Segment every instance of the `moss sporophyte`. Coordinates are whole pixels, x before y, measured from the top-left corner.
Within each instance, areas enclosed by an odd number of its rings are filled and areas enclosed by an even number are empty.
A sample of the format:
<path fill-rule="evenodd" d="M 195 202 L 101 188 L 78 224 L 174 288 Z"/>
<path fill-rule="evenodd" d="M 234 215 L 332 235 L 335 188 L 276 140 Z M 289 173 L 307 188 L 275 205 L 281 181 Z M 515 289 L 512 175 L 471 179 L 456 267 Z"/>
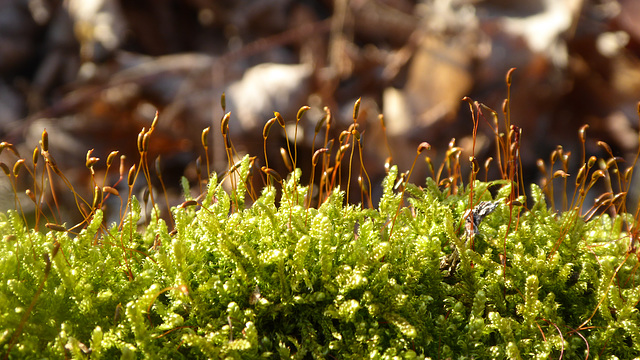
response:
<path fill-rule="evenodd" d="M 278 112 L 263 128 L 264 160 L 237 154 L 227 126 L 234 118 L 227 113 L 220 122 L 229 169 L 219 174 L 206 169 L 209 175 L 200 196 L 194 196 L 187 179 L 182 181 L 184 200 L 163 217 L 170 200 L 157 201 L 166 192 L 162 174 L 150 172 L 148 150 L 158 118 L 138 136 L 139 161 L 131 167 L 122 156 L 114 184 L 96 178 L 101 160 L 89 151 L 85 163 L 94 185 L 91 201 L 83 198 L 54 162 L 46 130 L 31 159 L 22 158 L 14 145 L 3 142 L 0 149 L 10 152 L 15 164 L 0 163 L 15 196 L 15 209 L 0 214 L 0 344 L 5 358 L 290 358 L 294 359 L 501 358 L 632 358 L 640 356 L 638 214 L 628 214 L 626 204 L 636 159 L 623 169 L 612 153 L 608 159 L 585 156 L 585 127 L 579 134 L 583 146 L 580 172 L 571 178 L 568 170 L 569 154 L 559 147 L 541 167 L 547 174 L 542 187 L 524 184 L 520 164 L 521 129 L 511 124 L 507 100 L 502 123 L 495 111 L 469 99 L 475 135 L 479 121 L 487 116 L 496 141 L 495 161 L 487 160 L 484 167 L 497 166 L 500 179 L 479 181 L 480 166 L 473 152 L 468 161 L 461 158 L 462 150 L 452 140 L 439 167 L 432 164 L 429 143 L 419 144 L 413 166 L 423 156 L 432 174 L 421 187 L 410 183 L 413 167 L 402 174 L 389 158 L 380 197 L 373 200 L 373 186 L 362 160 L 362 137 L 358 125 L 358 101 L 354 108 L 353 123 L 335 139 L 330 139 L 331 113 L 326 107 L 313 136 L 323 140 L 321 148 L 311 150 L 312 174 L 304 184 L 295 128 L 281 159 L 266 159 L 271 126 L 299 126 L 308 107 L 301 108 L 294 125 L 289 125 Z M 81 220 L 76 224 L 63 222 L 58 200 L 64 192 L 71 194 Z M 352 204 L 351 175 L 357 176 L 362 203 Z M 105 163 L 106 174 L 117 166 L 118 152 L 112 152 Z M 202 132 L 202 147 L 209 153 L 209 128 Z M 286 160 L 291 172 L 284 177 L 275 169 Z M 566 197 L 560 210 L 555 207 L 559 190 Z M 603 195 L 590 194 L 598 184 L 605 184 Z M 116 221 L 105 221 L 107 214 L 117 214 Z M 591 209 L 584 205 L 589 198 L 596 198 Z M 573 177 L 576 190 L 566 194 Z M 139 200 L 140 182 L 147 190 Z"/>

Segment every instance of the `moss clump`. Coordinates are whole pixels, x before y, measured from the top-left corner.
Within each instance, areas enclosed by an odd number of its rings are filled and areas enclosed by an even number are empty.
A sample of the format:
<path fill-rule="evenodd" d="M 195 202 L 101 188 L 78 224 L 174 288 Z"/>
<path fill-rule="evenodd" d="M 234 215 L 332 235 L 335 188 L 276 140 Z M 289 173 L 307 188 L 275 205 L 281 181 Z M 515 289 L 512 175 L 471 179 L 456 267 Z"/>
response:
<path fill-rule="evenodd" d="M 336 150 L 328 139 L 331 115 L 328 109 L 316 127 L 314 138 L 326 126 L 324 146 L 312 153 L 312 175 L 319 165 L 318 187 L 302 185 L 295 141 L 282 156 L 291 172 L 285 180 L 268 164 L 260 169 L 266 180 L 260 193 L 251 184 L 255 158 L 239 158 L 228 135 L 229 113 L 222 118 L 221 127 L 229 169 L 222 178 L 213 172 L 201 197 L 193 198 L 187 180 L 182 180 L 185 202 L 172 208 L 169 225 L 154 197 L 148 158 L 149 142 L 158 118 L 138 135 L 139 164 L 126 173 L 122 156 L 119 179 L 114 185 L 94 188 L 92 203 L 81 199 L 50 155 L 46 130 L 29 166 L 10 143 L 0 143 L 0 150 L 8 149 L 18 158 L 12 169 L 0 162 L 16 196 L 16 209 L 22 209 L 17 179 L 22 167 L 30 173 L 34 187 L 25 194 L 36 204 L 46 203 L 50 216 L 37 206 L 32 223 L 21 210 L 0 214 L 0 348 L 7 358 L 258 358 L 326 359 L 467 358 L 630 358 L 640 356 L 638 216 L 627 215 L 625 205 L 635 162 L 625 170 L 618 168 L 618 158 L 586 159 L 584 129 L 580 131 L 583 164 L 575 178 L 575 191 L 570 203 L 563 201 L 563 212 L 554 211 L 554 178 L 560 180 L 566 200 L 569 154 L 557 147 L 548 167 L 540 160 L 540 168 L 549 174 L 542 189 L 532 184 L 527 199 L 519 165 L 520 128 L 511 124 L 506 99 L 504 132 L 499 132 L 497 114 L 492 110 L 500 180 L 478 182 L 479 162 L 472 155 L 469 182 L 463 184 L 459 149 L 452 140 L 438 171 L 426 157 L 431 176 L 422 188 L 408 183 L 414 166 L 404 175 L 389 165 L 377 208 L 372 205 L 370 180 L 363 165 L 361 136 L 357 125 L 359 101 L 354 105 L 353 124 L 339 135 Z M 72 194 L 84 221 L 72 227 L 50 221 L 59 203 L 48 204 L 42 189 L 53 188 L 53 178 L 61 179 Z M 145 211 L 133 194 L 137 176 L 144 177 L 148 191 L 151 211 Z M 109 196 L 120 200 L 120 223 L 106 224 L 104 209 Z M 358 184 L 369 208 L 349 203 L 351 175 L 359 172 Z M 601 178 L 607 190 L 585 214 L 580 213 L 591 189 Z M 479 119 L 489 110 L 468 98 L 476 135 Z M 271 125 L 287 126 L 278 112 L 263 129 L 264 149 Z M 89 150 L 86 162 L 94 184 L 96 159 Z M 115 186 L 126 179 L 127 197 L 122 197 Z M 107 158 L 106 174 L 119 153 L 113 151 Z M 420 143 L 413 165 L 430 145 Z M 208 129 L 203 130 L 202 144 L 208 155 Z M 340 190 L 343 167 L 347 178 L 345 191 Z M 45 171 L 38 175 L 37 161 L 43 158 Z M 308 107 L 302 108 L 296 119 L 295 129 Z M 221 186 L 226 179 L 232 186 L 228 192 Z"/>
<path fill-rule="evenodd" d="M 366 358 L 533 358 L 640 357 L 638 256 L 629 249 L 624 223 L 634 223 L 629 215 L 600 215 L 585 223 L 574 211 L 557 214 L 547 209 L 541 189 L 531 187 L 531 211 L 523 209 L 524 197 L 512 199 L 512 184 L 506 181 L 474 182 L 472 196 L 469 187 L 451 195 L 430 179 L 424 188 L 407 185 L 406 192 L 393 189 L 399 175 L 393 166 L 384 182 L 384 192 L 377 210 L 344 203 L 345 193 L 335 189 L 317 209 L 305 206 L 306 187 L 300 185 L 300 171 L 293 172 L 283 184 L 280 202 L 276 203 L 276 188 L 268 186 L 250 207 L 236 206 L 246 190 L 242 185 L 227 194 L 213 175 L 206 194 L 198 201 L 190 200 L 172 209 L 176 231 L 169 233 L 167 224 L 154 213 L 143 232 L 133 231 L 142 211 L 134 196 L 121 226 L 103 227 L 101 210 L 95 210 L 87 226 L 76 236 L 54 230 L 43 232 L 27 229 L 17 211 L 0 214 L 0 317 L 2 350 L 12 358 L 50 357 L 101 358 Z M 498 201 L 496 210 L 484 218 L 471 242 L 463 226 L 470 199 Z M 455 250 L 459 252 L 459 265 L 451 271 L 441 269 L 441 262 Z M 246 156 L 239 168 L 239 179 L 247 179 L 250 160 Z M 404 207 L 402 193 L 409 197 L 410 205 Z"/>

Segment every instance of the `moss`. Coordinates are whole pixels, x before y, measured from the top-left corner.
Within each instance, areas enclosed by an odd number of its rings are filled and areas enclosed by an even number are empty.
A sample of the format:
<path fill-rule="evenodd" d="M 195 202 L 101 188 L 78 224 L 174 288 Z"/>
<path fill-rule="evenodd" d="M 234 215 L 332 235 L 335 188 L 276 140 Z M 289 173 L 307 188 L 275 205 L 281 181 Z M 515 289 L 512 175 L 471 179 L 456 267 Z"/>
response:
<path fill-rule="evenodd" d="M 311 190 L 301 183 L 301 171 L 295 168 L 284 181 L 271 168 L 262 169 L 271 182 L 258 193 L 251 185 L 253 159 L 246 156 L 221 177 L 213 173 L 202 196 L 193 199 L 187 180 L 182 183 L 186 201 L 171 209 L 172 226 L 160 217 L 158 204 L 147 214 L 131 192 L 140 168 L 132 167 L 127 178 L 129 189 L 120 223 L 105 225 L 102 209 L 103 193 L 96 189 L 92 206 L 85 214 L 85 221 L 73 227 L 48 222 L 42 231 L 27 225 L 21 211 L 0 213 L 0 348 L 10 358 L 260 358 L 343 358 L 347 359 L 438 358 L 507 358 L 511 359 L 609 357 L 629 358 L 640 356 L 638 305 L 640 298 L 639 258 L 634 243 L 637 221 L 620 206 L 610 213 L 578 212 L 587 192 L 581 193 L 566 211 L 557 212 L 547 204 L 545 195 L 551 188 L 533 185 L 525 197 L 514 166 L 519 155 L 503 149 L 517 148 L 517 140 L 501 137 L 503 179 L 489 182 L 476 181 L 473 172 L 468 185 L 461 181 L 459 149 L 451 145 L 441 169 L 420 188 L 407 182 L 411 172 L 400 174 L 395 166 L 389 167 L 377 208 L 348 203 L 349 195 L 325 176 L 320 182 L 322 200 L 317 208 L 309 206 Z M 356 129 L 340 137 L 344 144 L 358 140 Z M 140 144 L 141 168 L 148 182 L 144 145 Z M 491 205 L 491 209 L 478 218 L 478 204 Z M 41 153 L 50 169 L 57 170 L 44 149 Z M 606 177 L 604 169 L 590 172 L 595 179 Z M 233 178 L 231 190 L 225 191 L 221 182 Z M 323 172 L 329 172 L 328 156 L 322 160 Z M 586 189 L 586 174 L 575 185 Z M 229 139 L 228 159 L 236 157 Z M 429 148 L 421 143 L 418 153 Z"/>
<path fill-rule="evenodd" d="M 530 211 L 511 210 L 500 197 L 498 209 L 482 222 L 473 249 L 455 227 L 460 223 L 467 195 L 442 197 L 437 186 L 410 189 L 412 211 L 399 210 L 392 238 L 385 230 L 401 199 L 391 187 L 396 173 L 395 167 L 389 173 L 380 207 L 374 210 L 343 204 L 343 194 L 335 191 L 319 209 L 304 209 L 290 195 L 302 196 L 307 190 L 296 179 L 299 173 L 292 174 L 284 186 L 285 200 L 276 205 L 272 190 L 265 190 L 251 207 L 228 213 L 234 196 L 225 194 L 213 176 L 209 184 L 208 197 L 199 207 L 178 207 L 173 209 L 177 232 L 170 236 L 163 220 L 153 217 L 141 235 L 129 229 L 141 214 L 135 200 L 120 232 L 115 226 L 99 234 L 102 212 L 96 211 L 91 222 L 76 238 L 51 230 L 45 234 L 27 229 L 14 210 L 0 216 L 0 228 L 4 234 L 14 234 L 1 242 L 3 349 L 7 350 L 12 335 L 21 325 L 22 331 L 11 351 L 11 357 L 63 357 L 66 352 L 76 357 L 89 357 L 80 345 L 91 349 L 91 358 L 133 357 L 207 357 L 388 358 L 396 356 L 445 358 L 451 356 L 514 358 L 583 357 L 588 353 L 624 357 L 639 355 L 637 256 L 628 256 L 626 246 L 618 246 L 625 235 L 607 215 L 567 226 L 568 213 L 558 216 L 536 202 Z M 456 247 L 460 252 L 460 263 L 448 280 L 439 260 Z M 42 292 L 36 297 L 35 292 L 45 273 L 47 253 L 52 264 Z M 508 216 L 515 212 L 520 213 L 518 227 L 507 230 Z M 502 240 L 507 249 L 506 266 L 502 262 Z M 533 187 L 534 200 L 542 202 L 539 189 Z M 496 185 L 477 182 L 476 189 Z M 162 239 L 156 247 L 150 239 Z M 33 301 L 28 318 L 23 317 Z"/>

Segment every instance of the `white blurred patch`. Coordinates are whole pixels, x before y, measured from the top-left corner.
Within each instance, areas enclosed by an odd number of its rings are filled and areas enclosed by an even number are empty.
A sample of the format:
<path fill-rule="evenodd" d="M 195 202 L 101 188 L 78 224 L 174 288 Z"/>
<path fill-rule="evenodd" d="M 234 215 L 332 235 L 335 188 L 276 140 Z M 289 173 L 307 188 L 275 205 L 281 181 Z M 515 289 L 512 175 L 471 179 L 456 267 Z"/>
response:
<path fill-rule="evenodd" d="M 615 32 L 607 32 L 599 34 L 596 40 L 596 47 L 599 53 L 606 57 L 613 57 L 618 54 L 621 50 L 623 48 L 629 43 L 630 37 L 628 33 L 623 31 L 617 31 Z"/>

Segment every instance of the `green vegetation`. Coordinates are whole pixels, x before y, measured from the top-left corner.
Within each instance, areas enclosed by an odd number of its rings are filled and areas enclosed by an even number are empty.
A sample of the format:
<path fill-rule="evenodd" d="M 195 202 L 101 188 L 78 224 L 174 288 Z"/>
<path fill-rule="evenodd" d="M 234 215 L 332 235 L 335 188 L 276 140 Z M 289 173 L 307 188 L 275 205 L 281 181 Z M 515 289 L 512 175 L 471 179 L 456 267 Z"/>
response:
<path fill-rule="evenodd" d="M 148 218 L 131 190 L 140 172 L 150 184 L 145 150 L 154 126 L 139 137 L 140 165 L 131 168 L 126 179 L 129 187 L 120 224 L 104 224 L 102 207 L 107 196 L 122 196 L 112 187 L 96 187 L 93 202 L 76 199 L 87 220 L 71 228 L 51 222 L 38 230 L 44 216 L 36 215 L 36 225 L 29 226 L 21 210 L 0 214 L 0 347 L 7 358 L 214 358 L 372 359 L 451 358 L 631 358 L 640 356 L 640 281 L 636 217 L 625 213 L 625 198 L 632 171 L 617 169 L 617 161 L 581 158 L 585 165 L 575 177 L 576 191 L 564 211 L 558 212 L 544 200 L 552 196 L 554 177 L 566 186 L 566 171 L 551 171 L 544 190 L 533 184 L 526 199 L 517 169 L 519 130 L 510 124 L 506 110 L 505 133 L 500 134 L 494 113 L 498 158 L 502 179 L 486 182 L 474 180 L 479 168 L 473 158 L 470 180 L 462 183 L 459 148 L 451 147 L 443 164 L 421 188 L 409 183 L 410 171 L 402 175 L 394 165 L 389 167 L 378 207 L 349 204 L 347 192 L 320 178 L 321 200 L 317 208 L 309 205 L 308 186 L 301 184 L 301 171 L 296 169 L 283 181 L 270 167 L 261 168 L 269 183 L 259 192 L 249 185 L 254 163 L 247 155 L 222 176 L 211 174 L 205 194 L 195 199 L 184 181 L 185 202 L 172 209 L 174 228 L 160 217 L 157 203 Z M 1 166 L 14 185 L 21 168 L 26 167 L 33 179 L 45 179 L 35 173 L 37 158 L 44 158 L 47 176 L 64 177 L 50 156 L 45 132 L 30 168 L 21 157 L 13 168 Z M 579 212 L 591 187 L 600 180 L 620 188 L 600 197 L 594 208 L 583 214 Z M 358 106 L 356 102 L 353 126 L 339 137 L 340 145 L 361 146 L 357 128 Z M 335 168 L 356 166 L 358 151 L 340 147 Z M 313 163 L 328 172 L 331 149 L 326 146 L 314 154 Z M 494 211 L 474 220 L 472 209 L 483 200 L 497 205 Z M 231 165 L 236 154 L 226 135 L 229 115 L 221 121 Z M 475 127 L 486 108 L 470 101 Z M 570 159 L 558 148 L 549 169 Z M 30 196 L 40 200 L 44 186 L 36 182 Z M 266 124 L 287 126 L 278 114 Z M 87 165 L 91 170 L 98 160 L 87 154 Z M 418 147 L 417 158 L 430 147 L 425 142 Z M 230 193 L 222 189 L 225 178 L 233 184 Z M 298 156 L 290 156 L 294 169 Z M 106 160 L 110 167 L 116 155 Z"/>

